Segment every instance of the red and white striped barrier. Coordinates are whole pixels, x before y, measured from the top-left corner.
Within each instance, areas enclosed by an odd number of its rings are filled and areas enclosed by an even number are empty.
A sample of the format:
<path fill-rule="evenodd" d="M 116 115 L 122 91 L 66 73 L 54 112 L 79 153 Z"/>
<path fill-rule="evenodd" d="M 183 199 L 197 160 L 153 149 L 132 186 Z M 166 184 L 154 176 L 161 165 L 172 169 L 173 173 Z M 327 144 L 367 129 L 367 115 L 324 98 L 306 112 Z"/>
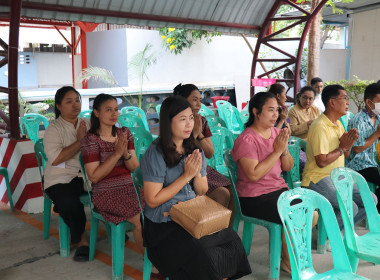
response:
<path fill-rule="evenodd" d="M 27 139 L 20 140 L 16 140 L 5 138 L 0 138 L 0 158 L 1 166 L 7 168 L 9 176 L 13 202 L 16 208 L 28 213 L 38 213 L 43 212 L 43 201 L 41 185 L 41 181 L 36 158 L 34 151 L 34 146 L 33 142 Z M 6 184 L 4 178 L 0 178 L 0 196 L 1 202 L 8 203 L 8 198 Z"/>

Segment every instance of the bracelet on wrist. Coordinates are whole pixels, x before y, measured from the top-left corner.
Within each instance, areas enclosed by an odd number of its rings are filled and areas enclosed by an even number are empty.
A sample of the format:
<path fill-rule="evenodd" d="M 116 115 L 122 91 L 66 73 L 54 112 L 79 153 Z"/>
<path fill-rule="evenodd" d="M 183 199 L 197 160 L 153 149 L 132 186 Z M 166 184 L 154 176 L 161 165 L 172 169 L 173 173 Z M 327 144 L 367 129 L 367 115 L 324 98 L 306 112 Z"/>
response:
<path fill-rule="evenodd" d="M 342 150 L 339 146 L 337 149 L 339 151 L 340 155 L 341 156 L 342 156 L 344 152 L 343 149 Z"/>
<path fill-rule="evenodd" d="M 132 154 L 129 152 L 128 153 L 129 155 L 126 159 L 125 156 L 123 160 L 125 161 L 129 161 L 132 157 Z"/>
<path fill-rule="evenodd" d="M 283 157 L 287 156 L 289 154 L 289 150 L 286 150 L 286 152 L 280 155 Z"/>

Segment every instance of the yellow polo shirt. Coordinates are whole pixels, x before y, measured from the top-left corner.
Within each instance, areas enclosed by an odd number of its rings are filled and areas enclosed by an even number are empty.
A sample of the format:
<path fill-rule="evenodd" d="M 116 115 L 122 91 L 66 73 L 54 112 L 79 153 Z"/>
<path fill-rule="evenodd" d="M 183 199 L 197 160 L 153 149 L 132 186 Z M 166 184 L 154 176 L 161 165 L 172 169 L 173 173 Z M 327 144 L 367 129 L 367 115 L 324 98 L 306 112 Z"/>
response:
<path fill-rule="evenodd" d="M 344 167 L 344 155 L 341 156 L 333 162 L 322 168 L 318 167 L 316 163 L 315 156 L 322 154 L 327 154 L 333 151 L 339 147 L 339 140 L 345 131 L 343 126 L 339 120 L 337 122 L 337 126 L 333 123 L 322 113 L 311 125 L 308 134 L 306 151 L 307 159 L 303 174 L 302 186 L 309 187 L 310 182 L 317 183 L 322 179 L 330 175 L 331 170 L 338 167 Z"/>

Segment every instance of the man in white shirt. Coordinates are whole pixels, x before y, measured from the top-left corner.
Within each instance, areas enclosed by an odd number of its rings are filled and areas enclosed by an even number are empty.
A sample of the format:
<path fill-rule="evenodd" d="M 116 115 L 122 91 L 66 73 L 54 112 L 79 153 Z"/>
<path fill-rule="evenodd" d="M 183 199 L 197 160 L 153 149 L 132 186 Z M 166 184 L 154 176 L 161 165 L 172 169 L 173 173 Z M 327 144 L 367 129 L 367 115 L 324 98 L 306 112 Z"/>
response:
<path fill-rule="evenodd" d="M 316 91 L 316 93 L 313 105 L 315 105 L 320 111 L 322 113 L 325 111 L 325 107 L 322 101 L 321 95 L 324 85 L 323 87 L 323 82 L 321 78 L 317 77 L 316 77 L 311 80 L 311 85 Z"/>

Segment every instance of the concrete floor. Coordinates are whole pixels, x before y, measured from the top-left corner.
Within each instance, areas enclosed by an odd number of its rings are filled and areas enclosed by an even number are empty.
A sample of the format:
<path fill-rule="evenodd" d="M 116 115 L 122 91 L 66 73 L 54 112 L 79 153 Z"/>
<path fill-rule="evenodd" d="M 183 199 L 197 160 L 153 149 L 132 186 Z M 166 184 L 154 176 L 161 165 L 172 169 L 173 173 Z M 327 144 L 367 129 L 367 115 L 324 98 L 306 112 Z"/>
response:
<path fill-rule="evenodd" d="M 28 214 L 18 211 L 0 210 L 0 280 L 40 280 L 45 279 L 66 280 L 92 279 L 99 280 L 111 279 L 111 267 L 112 263 L 111 254 L 111 247 L 107 240 L 104 226 L 100 225 L 98 236 L 96 258 L 93 262 L 79 263 L 73 261 L 74 249 L 68 258 L 62 258 L 59 254 L 58 227 L 58 217 L 53 215 L 51 219 L 51 234 L 49 239 L 43 240 L 43 214 Z M 253 273 L 241 279 L 267 279 L 269 271 L 268 236 L 266 229 L 256 226 L 252 244 L 252 249 L 249 258 Z M 124 275 L 124 279 L 142 279 L 143 261 L 141 256 L 136 251 L 135 243 L 129 240 L 126 245 Z M 321 256 L 313 251 L 313 262 L 316 270 L 321 272 L 332 268 L 332 260 L 330 251 Z M 375 266 L 367 262 L 361 261 L 357 273 L 370 279 L 380 279 L 380 265 Z M 291 279 L 289 274 L 281 271 L 280 280 Z M 364 227 L 358 227 L 359 234 L 365 233 Z M 132 233 L 127 233 L 132 241 Z M 241 237 L 242 225 L 239 233 Z"/>

